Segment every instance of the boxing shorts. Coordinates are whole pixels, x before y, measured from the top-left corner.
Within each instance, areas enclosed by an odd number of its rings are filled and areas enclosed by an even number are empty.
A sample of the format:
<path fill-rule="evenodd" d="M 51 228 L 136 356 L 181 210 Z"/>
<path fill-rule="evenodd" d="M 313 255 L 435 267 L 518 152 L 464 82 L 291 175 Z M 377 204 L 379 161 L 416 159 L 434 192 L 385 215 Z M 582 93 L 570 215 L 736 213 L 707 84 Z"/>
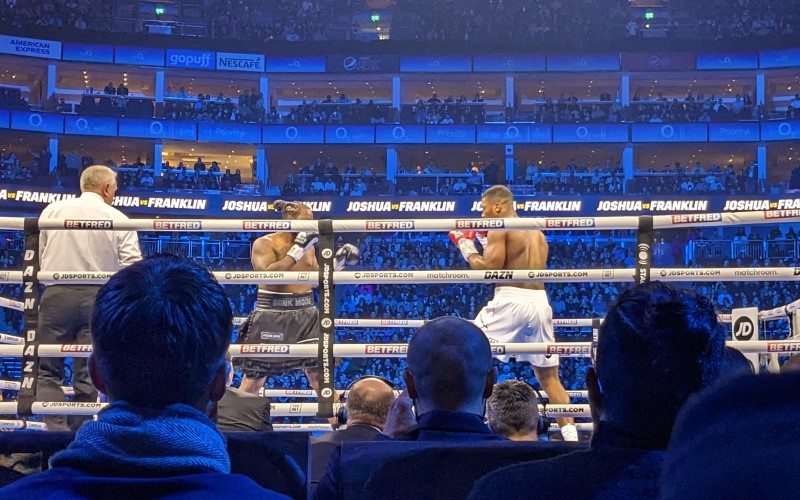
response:
<path fill-rule="evenodd" d="M 256 308 L 240 326 L 236 344 L 290 344 L 317 343 L 319 337 L 318 312 L 311 292 L 303 294 L 279 293 L 259 290 L 257 295 Z M 316 366 L 318 358 L 296 358 L 277 357 L 273 358 L 241 358 L 239 366 L 248 378 L 257 378 L 281 374 L 291 370 Z"/>
<path fill-rule="evenodd" d="M 479 312 L 474 322 L 485 334 L 492 343 L 555 343 L 555 338 L 553 328 L 552 311 L 545 291 L 524 289 L 506 286 L 495 288 L 494 298 Z M 535 367 L 553 367 L 559 365 L 559 355 L 531 354 L 515 355 L 517 361 L 528 361 Z M 507 362 L 510 357 L 506 355 L 496 355 L 495 358 L 502 362 Z"/>

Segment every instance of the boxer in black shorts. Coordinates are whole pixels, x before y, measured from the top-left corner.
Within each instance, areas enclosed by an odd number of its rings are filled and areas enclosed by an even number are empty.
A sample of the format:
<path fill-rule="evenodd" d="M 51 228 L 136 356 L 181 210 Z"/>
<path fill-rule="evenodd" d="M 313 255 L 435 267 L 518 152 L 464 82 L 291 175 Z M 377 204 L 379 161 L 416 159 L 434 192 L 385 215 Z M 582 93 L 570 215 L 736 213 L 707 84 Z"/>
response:
<path fill-rule="evenodd" d="M 316 343 L 319 335 L 318 312 L 313 300 L 312 285 L 260 285 L 258 293 L 256 308 L 240 327 L 236 343 L 261 344 L 290 344 L 311 342 Z M 251 262 L 255 271 L 319 271 L 315 250 L 318 234 L 309 232 L 294 233 L 275 233 L 258 238 L 253 244 Z M 316 381 L 316 358 L 245 358 L 241 364 L 243 377 L 240 390 L 255 394 L 262 388 L 267 377 L 303 367 L 313 388 Z M 314 213 L 303 203 L 278 200 L 274 202 L 275 209 L 281 212 L 283 219 L 298 220 L 313 220 Z M 358 263 L 359 251 L 355 246 L 346 243 L 335 253 L 335 268 L 340 271 L 348 264 Z"/>

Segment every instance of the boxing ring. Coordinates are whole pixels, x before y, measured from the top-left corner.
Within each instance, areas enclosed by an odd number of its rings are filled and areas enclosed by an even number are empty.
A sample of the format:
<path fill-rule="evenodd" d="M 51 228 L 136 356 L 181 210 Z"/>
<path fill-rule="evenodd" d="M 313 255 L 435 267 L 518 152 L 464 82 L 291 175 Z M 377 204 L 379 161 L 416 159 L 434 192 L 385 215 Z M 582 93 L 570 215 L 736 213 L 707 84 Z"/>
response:
<path fill-rule="evenodd" d="M 430 219 L 400 220 L 258 220 L 134 219 L 119 221 L 101 221 L 0 217 L 0 230 L 23 230 L 25 238 L 23 269 L 19 271 L 0 271 L 0 283 L 23 284 L 24 302 L 0 298 L 0 306 L 24 312 L 24 338 L 0 333 L 0 357 L 22 358 L 23 372 L 21 382 L 5 381 L 0 389 L 20 391 L 18 401 L 0 402 L 0 414 L 18 414 L 20 420 L 0 420 L 0 429 L 41 429 L 43 424 L 25 420 L 32 415 L 94 415 L 107 403 L 36 401 L 35 389 L 39 357 L 89 357 L 92 345 L 72 344 L 41 344 L 37 339 L 38 284 L 103 284 L 111 277 L 111 272 L 39 271 L 38 235 L 41 230 L 118 230 L 168 232 L 318 232 L 319 272 L 219 271 L 213 273 L 222 285 L 305 285 L 319 287 L 319 344 L 232 344 L 229 351 L 233 357 L 272 357 L 317 358 L 320 369 L 320 394 L 301 389 L 263 389 L 262 395 L 270 397 L 317 398 L 317 402 L 272 403 L 272 417 L 332 416 L 339 406 L 334 400 L 338 391 L 333 384 L 333 368 L 337 357 L 360 358 L 401 358 L 407 354 L 407 344 L 335 344 L 333 328 L 419 328 L 426 320 L 334 318 L 335 286 L 346 284 L 410 284 L 539 282 L 544 283 L 622 282 L 644 283 L 652 279 L 671 282 L 780 281 L 799 279 L 800 269 L 779 267 L 749 268 L 657 268 L 652 266 L 653 230 L 661 229 L 789 222 L 800 222 L 800 210 L 776 210 L 771 211 L 692 214 L 648 216 Z M 381 271 L 334 271 L 334 234 L 340 233 L 481 230 L 501 231 L 534 229 L 550 231 L 595 229 L 606 230 L 638 230 L 633 268 L 607 269 L 582 269 Z M 536 354 L 587 357 L 591 355 L 592 342 L 560 342 L 556 343 L 491 343 L 492 353 L 498 355 Z M 727 343 L 745 353 L 800 353 L 800 341 L 756 341 Z M 547 417 L 590 417 L 588 404 L 546 404 Z M 595 339 L 602 320 L 598 318 L 554 319 L 554 328 L 591 328 Z M 775 309 L 758 312 L 759 321 L 792 316 L 800 307 L 800 300 Z M 329 424 L 275 424 L 275 430 L 291 431 L 330 430 Z M 586 391 L 567 391 L 571 398 L 586 398 Z M 731 322 L 731 315 L 720 315 L 720 321 Z M 585 429 L 592 424 L 578 424 L 578 429 Z M 239 325 L 244 318 L 236 318 L 234 323 Z"/>

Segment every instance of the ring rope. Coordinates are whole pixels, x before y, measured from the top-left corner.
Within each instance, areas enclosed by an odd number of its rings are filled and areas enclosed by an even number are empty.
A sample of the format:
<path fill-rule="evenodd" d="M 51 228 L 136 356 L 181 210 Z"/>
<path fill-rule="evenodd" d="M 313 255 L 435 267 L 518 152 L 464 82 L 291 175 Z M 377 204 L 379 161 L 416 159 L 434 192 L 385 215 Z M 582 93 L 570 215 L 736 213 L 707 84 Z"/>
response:
<path fill-rule="evenodd" d="M 492 355 L 514 355 L 531 354 L 558 355 L 568 357 L 591 357 L 591 342 L 560 342 L 558 343 L 491 343 Z M 233 344 L 228 349 L 233 358 L 314 358 L 317 354 L 317 346 L 313 344 Z M 407 355 L 408 344 L 403 343 L 391 344 L 376 344 L 334 344 L 334 355 L 338 357 L 357 358 L 401 358 Z M 744 353 L 781 353 L 800 352 L 800 340 L 770 340 L 741 342 L 727 341 L 726 344 L 739 350 Z M 39 357 L 54 358 L 73 357 L 86 358 L 90 356 L 92 351 L 92 344 L 41 344 L 38 350 Z M 0 357 L 22 357 L 23 345 L 0 345 Z"/>
<path fill-rule="evenodd" d="M 32 407 L 32 413 L 40 415 L 96 415 L 110 403 L 82 402 L 33 402 Z M 300 417 L 317 416 L 318 403 L 271 403 L 270 408 L 270 417 Z M 558 417 L 590 417 L 589 404 L 546 404 L 547 416 Z M 11 402 L 0 402 L 0 414 L 17 414 L 17 401 Z M 334 403 L 334 413 L 344 405 L 340 403 Z M 540 405 L 540 411 L 544 411 L 544 406 Z"/>
<path fill-rule="evenodd" d="M 284 397 L 291 398 L 316 398 L 317 396 L 316 392 L 311 389 L 267 389 L 266 388 L 259 390 L 258 395 L 263 397 L 276 398 Z M 588 391 L 584 390 L 566 390 L 567 394 L 571 397 L 578 398 L 584 398 L 588 397 Z M 549 398 L 545 390 L 540 391 L 540 393 L 544 398 Z M 349 391 L 337 389 L 337 392 L 342 392 L 345 397 Z M 399 395 L 400 391 L 394 391 L 396 395 Z"/>
<path fill-rule="evenodd" d="M 0 297 L 0 307 L 7 308 L 19 311 L 24 311 L 24 302 L 17 301 L 2 297 Z"/>
<path fill-rule="evenodd" d="M 640 216 L 606 216 L 602 217 L 528 217 L 485 219 L 481 218 L 435 219 L 389 219 L 375 220 L 355 219 L 333 220 L 333 232 L 380 232 L 445 231 L 469 229 L 476 230 L 551 230 L 600 229 L 615 230 L 638 229 Z M 88 230 L 173 231 L 196 232 L 262 232 L 266 231 L 279 232 L 318 231 L 319 220 L 247 219 L 137 219 L 92 221 L 54 218 L 38 220 L 39 230 Z M 774 224 L 778 218 L 782 222 L 800 222 L 800 214 L 795 210 L 773 210 L 766 211 L 684 214 L 645 216 L 653 219 L 653 229 L 680 227 L 724 226 L 742 224 Z M 24 226 L 24 217 L 0 217 L 0 230 L 22 230 Z"/>
<path fill-rule="evenodd" d="M 519 270 L 477 270 L 385 271 L 340 271 L 333 273 L 335 284 L 394 284 L 483 283 L 535 282 L 544 283 L 625 282 L 633 281 L 635 271 L 629 268 L 613 269 L 546 270 L 539 269 Z M 686 282 L 751 281 L 784 281 L 796 279 L 795 268 L 765 267 L 755 268 L 651 268 L 651 275 L 664 282 Z M 311 284 L 316 283 L 317 274 L 310 272 L 239 271 L 235 272 L 212 272 L 218 282 L 224 284 L 259 284 L 266 285 Z M 104 284 L 114 272 L 51 271 L 38 273 L 39 281 L 46 284 Z M 0 283 L 22 283 L 23 271 L 0 271 Z"/>

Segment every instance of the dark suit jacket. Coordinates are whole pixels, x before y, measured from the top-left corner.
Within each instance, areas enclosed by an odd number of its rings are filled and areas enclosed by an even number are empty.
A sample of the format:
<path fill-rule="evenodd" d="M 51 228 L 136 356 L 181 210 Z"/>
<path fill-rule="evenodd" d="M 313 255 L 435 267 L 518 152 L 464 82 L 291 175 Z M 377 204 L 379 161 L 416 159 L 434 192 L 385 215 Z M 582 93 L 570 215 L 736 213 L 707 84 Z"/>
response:
<path fill-rule="evenodd" d="M 217 413 L 217 427 L 222 432 L 245 432 L 249 431 L 264 432 L 272 431 L 272 425 L 270 421 L 270 399 L 244 392 L 236 388 L 228 387 L 223 397 L 219 402 Z"/>
<path fill-rule="evenodd" d="M 377 428 L 368 425 L 358 424 L 349 425 L 342 429 L 327 433 L 319 437 L 311 438 L 312 446 L 315 442 L 328 441 L 339 443 L 351 441 L 361 441 L 372 440 L 381 435 L 381 431 Z"/>
<path fill-rule="evenodd" d="M 343 442 L 366 441 L 373 440 L 380 437 L 381 433 L 377 428 L 366 425 L 355 424 L 334 432 L 327 433 L 322 436 L 310 438 L 310 443 L 309 464 L 308 468 L 309 474 L 309 487 L 312 494 L 321 479 L 325 473 L 332 455 Z"/>
<path fill-rule="evenodd" d="M 442 441 L 446 442 L 502 441 L 507 441 L 504 437 L 493 434 L 489 428 L 478 415 L 461 412 L 434 410 L 421 415 L 415 429 L 407 434 L 392 439 L 399 441 Z M 347 467 L 346 463 L 347 459 L 342 453 L 337 450 L 333 454 L 327 469 L 315 493 L 315 497 L 321 500 L 328 499 L 345 498 L 342 482 L 343 467 Z M 374 463 L 382 463 L 386 459 L 377 454 L 374 458 Z M 377 440 L 391 439 L 380 434 Z"/>
<path fill-rule="evenodd" d="M 573 452 L 552 459 L 523 463 L 503 468 L 486 475 L 478 481 L 470 494 L 469 499 L 478 500 L 489 498 L 501 498 L 505 500 L 528 499 L 535 493 L 536 498 L 569 498 L 636 499 L 659 498 L 659 479 L 665 453 L 662 449 L 639 448 L 601 423 L 593 440 L 590 450 Z"/>

